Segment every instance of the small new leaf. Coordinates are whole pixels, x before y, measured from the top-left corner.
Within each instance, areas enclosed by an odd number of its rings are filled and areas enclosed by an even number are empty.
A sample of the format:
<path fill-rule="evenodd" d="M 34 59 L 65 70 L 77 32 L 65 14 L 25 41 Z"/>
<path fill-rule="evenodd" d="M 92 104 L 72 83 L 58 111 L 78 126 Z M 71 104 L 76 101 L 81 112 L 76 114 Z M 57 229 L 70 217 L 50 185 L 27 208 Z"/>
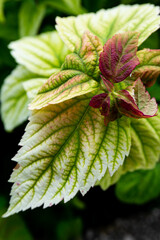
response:
<path fill-rule="evenodd" d="M 113 83 L 117 83 L 122 81 L 128 77 L 136 66 L 140 63 L 136 55 L 138 43 L 138 40 L 139 34 L 135 32 L 125 32 L 127 33 L 117 34 L 112 37 L 112 38 L 108 40 L 104 46 L 103 51 L 100 55 L 100 59 L 99 60 L 100 64 L 99 66 L 102 73 L 105 78 Z"/>
<path fill-rule="evenodd" d="M 155 98 L 153 98 L 151 99 L 149 94 L 146 90 L 140 78 L 135 81 L 133 86 L 134 92 L 133 98 L 127 90 L 125 90 L 119 91 L 119 95 L 117 98 L 117 103 L 116 105 L 120 113 L 125 115 L 129 117 L 138 118 L 147 118 L 155 116 L 157 112 L 158 108 Z"/>
<path fill-rule="evenodd" d="M 87 93 L 91 92 L 95 90 L 99 87 L 99 81 L 98 83 L 100 73 L 99 68 L 99 55 L 102 50 L 102 46 L 98 38 L 92 34 L 87 31 L 83 36 L 81 45 L 76 48 L 75 52 L 67 56 L 63 65 L 62 66 L 61 71 L 57 74 L 55 74 L 49 78 L 47 82 L 42 86 L 37 96 L 30 105 L 30 109 L 39 109 L 46 106 L 50 104 L 56 104 Z"/>
<path fill-rule="evenodd" d="M 140 63 L 134 70 L 132 74 L 132 79 L 136 80 L 139 77 L 145 85 L 146 87 L 150 87 L 155 83 L 157 79 L 160 74 L 160 50 L 143 49 L 143 50 L 137 52 L 138 60 L 139 58 Z"/>

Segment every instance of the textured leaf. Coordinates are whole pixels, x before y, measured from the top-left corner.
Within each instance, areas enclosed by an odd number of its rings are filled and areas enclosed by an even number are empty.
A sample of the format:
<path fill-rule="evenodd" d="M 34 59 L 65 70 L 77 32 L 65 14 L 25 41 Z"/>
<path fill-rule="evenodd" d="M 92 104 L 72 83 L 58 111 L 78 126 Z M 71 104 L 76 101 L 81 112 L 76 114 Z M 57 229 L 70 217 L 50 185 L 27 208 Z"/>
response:
<path fill-rule="evenodd" d="M 34 208 L 44 204 L 44 208 L 60 202 L 64 198 L 65 202 L 74 197 L 79 189 L 84 195 L 96 181 L 101 179 L 107 168 L 112 175 L 123 163 L 125 156 L 129 154 L 130 146 L 130 133 L 129 120 L 125 118 L 121 118 L 116 121 L 109 123 L 108 127 L 104 126 L 103 120 L 97 109 L 91 108 L 89 104 L 91 96 L 87 96 L 83 96 L 55 105 L 50 105 L 37 111 L 34 111 L 21 142 L 22 147 L 14 159 L 20 164 L 19 168 L 14 170 L 10 180 L 11 182 L 15 182 L 12 188 L 11 194 L 12 196 L 8 212 L 4 215 L 5 217 L 20 211 L 30 208 Z"/>
<path fill-rule="evenodd" d="M 159 186 L 160 178 L 160 163 L 158 163 L 155 168 L 154 168 L 150 170 L 142 170 L 136 171 L 132 173 L 128 173 L 123 176 L 122 177 L 116 186 L 116 194 L 118 198 L 122 201 L 127 202 L 125 203 L 143 204 L 159 196 L 160 194 L 160 184 Z"/>
<path fill-rule="evenodd" d="M 27 81 L 23 82 L 23 86 L 26 92 L 29 99 L 32 100 L 34 99 L 38 92 L 40 88 L 48 79 L 44 78 L 34 78 L 36 79 L 31 79 Z"/>
<path fill-rule="evenodd" d="M 147 118 L 155 116 L 157 112 L 158 108 L 155 98 L 153 98 L 151 99 L 149 94 L 146 90 L 140 78 L 139 78 L 134 82 L 133 86 L 134 92 L 133 97 L 131 96 L 127 90 L 123 90 L 119 91 L 119 95 L 117 99 L 117 107 L 120 113 L 125 115 L 129 117 L 138 118 Z"/>
<path fill-rule="evenodd" d="M 142 79 L 137 79 L 134 84 L 134 95 L 135 101 L 140 111 L 145 115 L 153 116 L 157 113 L 158 107 L 155 98 L 150 99 L 150 95 L 149 94 L 146 90 L 141 80 Z"/>
<path fill-rule="evenodd" d="M 55 30 L 54 32 L 46 33 L 40 35 L 36 37 L 26 37 L 14 42 L 11 42 L 9 46 L 12 50 L 11 52 L 13 56 L 19 64 L 23 65 L 30 71 L 42 76 L 49 77 L 50 75 L 59 71 L 64 60 L 66 56 L 69 52 L 68 50 L 58 35 L 58 34 Z"/>
<path fill-rule="evenodd" d="M 138 169 L 150 169 L 154 167 L 156 162 L 159 160 L 160 148 L 160 119 L 157 115 L 156 117 L 136 120 L 132 119 L 131 124 L 131 135 L 132 139 L 131 146 L 131 150 L 127 160 L 124 163 L 124 167 L 125 171 L 127 170 L 132 171 Z"/>
<path fill-rule="evenodd" d="M 62 38 L 70 50 L 74 52 L 75 45 L 81 41 L 81 36 L 83 35 L 84 31 L 88 30 L 95 35 L 99 37 L 103 45 L 105 44 L 107 40 L 117 33 L 121 32 L 132 31 L 136 31 L 140 33 L 139 41 L 139 45 L 148 38 L 151 33 L 155 31 L 159 28 L 160 20 L 160 16 L 158 16 L 159 12 L 159 7 L 154 7 L 156 6 L 150 4 L 138 5 L 139 4 L 131 6 L 121 5 L 111 9 L 105 10 L 101 10 L 96 13 L 92 13 L 81 15 L 77 17 L 70 17 L 64 18 L 56 17 L 57 26 L 56 27 Z"/>
<path fill-rule="evenodd" d="M 103 52 L 100 54 L 99 65 L 101 72 L 106 79 L 106 80 L 110 80 L 113 83 L 117 83 L 122 81 L 128 77 L 136 66 L 140 63 L 136 55 L 138 43 L 138 38 L 139 34 L 135 32 L 127 32 L 122 34 L 117 34 L 107 41 L 105 45 L 104 44 Z"/>
<path fill-rule="evenodd" d="M 129 156 L 125 158 L 124 164 L 114 173 L 112 177 L 110 176 L 108 171 L 107 170 L 104 176 L 99 183 L 98 181 L 96 185 L 100 185 L 103 190 L 105 190 L 110 186 L 116 183 L 122 175 L 128 172 L 130 172 L 141 169 L 150 169 L 154 168 L 156 163 L 159 159 L 160 151 L 160 113 L 159 115 L 152 118 L 135 120 L 133 118 L 131 121 L 131 148 Z"/>
<path fill-rule="evenodd" d="M 143 83 L 148 87 L 152 86 L 155 82 L 160 74 L 160 50 L 157 50 L 146 49 L 136 52 L 140 62 L 140 63 L 135 69 L 132 74 L 132 78 L 134 79 L 138 79 L 136 78 L 140 77 Z"/>
<path fill-rule="evenodd" d="M 30 109 L 39 109 L 48 105 L 49 104 L 54 104 L 59 103 L 77 96 L 82 95 L 95 90 L 99 88 L 99 83 L 95 80 L 98 80 L 100 72 L 99 69 L 99 55 L 102 50 L 102 46 L 98 38 L 92 34 L 87 32 L 83 35 L 82 42 L 80 48 L 77 48 L 76 52 L 71 54 L 67 56 L 63 65 L 60 72 L 51 76 L 47 82 L 42 86 L 37 96 L 31 104 Z"/>
<path fill-rule="evenodd" d="M 31 0 L 25 0 L 24 2 L 23 0 L 21 7 L 19 11 L 19 29 L 20 37 L 36 35 L 38 31 L 42 21 L 45 15 L 45 9 L 46 11 L 44 4 L 38 4 Z M 25 14 L 28 13 L 30 14 Z"/>
<path fill-rule="evenodd" d="M 41 78 L 41 77 L 30 72 L 23 67 L 22 66 L 18 66 L 5 80 L 3 87 L 2 85 L 1 98 L 1 102 L 2 104 L 1 109 L 2 119 L 4 123 L 6 131 L 11 131 L 17 126 L 27 119 L 29 115 L 28 107 L 29 101 L 25 90 L 23 86 L 24 82 L 28 80 L 30 81 L 34 79 L 34 81 L 43 81 L 47 79 Z"/>

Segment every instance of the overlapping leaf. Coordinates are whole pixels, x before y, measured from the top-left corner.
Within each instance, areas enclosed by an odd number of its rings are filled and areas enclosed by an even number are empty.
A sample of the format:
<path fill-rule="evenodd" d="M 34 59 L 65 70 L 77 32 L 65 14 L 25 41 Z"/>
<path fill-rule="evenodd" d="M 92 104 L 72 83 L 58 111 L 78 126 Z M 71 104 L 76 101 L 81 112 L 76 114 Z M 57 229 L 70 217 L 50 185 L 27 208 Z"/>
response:
<path fill-rule="evenodd" d="M 140 33 L 139 41 L 139 45 L 146 39 L 148 38 L 151 33 L 155 31 L 159 28 L 160 20 L 159 11 L 159 7 L 154 7 L 156 6 L 150 4 L 138 5 L 139 4 L 131 6 L 121 5 L 111 9 L 105 10 L 101 10 L 96 13 L 92 13 L 81 15 L 77 17 L 73 17 L 61 18 L 57 17 L 56 22 L 57 20 L 57 29 L 60 35 L 63 39 L 66 44 L 71 51 L 74 51 L 76 43 L 80 43 L 82 35 L 83 35 L 84 31 L 88 30 L 95 35 L 99 37 L 103 44 L 104 45 L 108 39 L 112 37 L 115 33 L 130 31 L 136 31 Z"/>
<path fill-rule="evenodd" d="M 100 55 L 99 63 L 101 63 L 99 65 L 101 72 L 106 80 L 110 80 L 113 83 L 117 83 L 122 81 L 128 77 L 136 66 L 140 63 L 136 55 L 138 43 L 138 38 L 139 34 L 135 32 L 126 32 L 126 33 L 114 35 L 111 39 L 108 40 L 104 46 L 103 51 Z"/>
<path fill-rule="evenodd" d="M 60 72 L 51 76 L 47 82 L 42 86 L 37 96 L 31 104 L 30 109 L 38 109 L 46 106 L 49 104 L 54 104 L 59 103 L 77 96 L 82 95 L 95 90 L 100 86 L 98 82 L 100 73 L 99 68 L 99 55 L 102 50 L 102 46 L 98 38 L 92 34 L 87 31 L 83 36 L 81 45 L 77 47 L 76 51 L 67 56 L 63 65 Z"/>
<path fill-rule="evenodd" d="M 105 174 L 101 181 L 96 184 L 100 185 L 103 190 L 105 190 L 111 185 L 115 184 L 123 174 L 137 170 L 142 169 L 150 169 L 154 168 L 156 163 L 158 162 L 160 154 L 160 113 L 159 115 L 152 118 L 142 119 L 136 120 L 132 119 L 131 122 L 131 148 L 129 156 L 125 159 L 123 166 L 122 166 L 114 173 L 112 178 L 107 170 Z"/>
<path fill-rule="evenodd" d="M 118 198 L 122 201 L 129 203 L 139 204 L 143 204 L 159 196 L 160 194 L 160 189 L 159 185 L 160 179 L 160 163 L 158 163 L 153 169 L 149 170 L 141 170 L 126 174 L 122 177 L 116 186 L 116 194 Z"/>
<path fill-rule="evenodd" d="M 34 111 L 26 130 L 26 132 L 21 142 L 22 147 L 14 159 L 19 163 L 20 167 L 14 170 L 10 181 L 15 182 L 11 192 L 12 196 L 9 209 L 5 216 L 10 215 L 21 210 L 38 207 L 42 204 L 46 207 L 56 204 L 63 199 L 65 202 L 72 198 L 79 190 L 84 194 L 88 191 L 90 187 L 94 185 L 97 179 L 101 179 L 107 168 L 111 175 L 123 164 L 125 156 L 129 154 L 130 146 L 130 131 L 129 120 L 125 118 L 118 119 L 117 121 L 112 122 L 106 127 L 101 116 L 97 110 L 90 107 L 89 103 L 91 96 L 83 96 L 55 105 L 50 105 L 37 111 Z"/>
<path fill-rule="evenodd" d="M 27 81 L 29 81 L 30 87 L 31 89 L 31 83 L 30 81 L 38 82 L 39 86 L 47 80 L 47 79 L 41 77 L 28 71 L 28 70 L 21 66 L 18 66 L 6 79 L 2 88 L 1 95 L 1 102 L 2 106 L 1 107 L 2 119 L 4 123 L 6 131 L 11 131 L 17 126 L 27 119 L 29 115 L 28 107 L 29 101 L 28 97 L 23 85 Z M 32 91 L 32 96 L 37 93 L 38 89 L 34 87 L 34 94 Z"/>
<path fill-rule="evenodd" d="M 11 42 L 9 46 L 12 50 L 11 53 L 18 63 L 24 66 L 30 71 L 48 78 L 50 75 L 59 71 L 64 60 L 66 56 L 69 52 L 67 48 L 64 44 L 63 42 L 56 31 L 52 31 L 54 32 L 46 33 L 42 34 L 36 37 L 26 37 L 14 42 Z"/>
<path fill-rule="evenodd" d="M 140 78 L 139 78 L 134 82 L 133 87 L 134 92 L 133 97 L 132 97 L 127 90 L 123 90 L 119 91 L 119 95 L 117 99 L 117 107 L 120 113 L 121 113 L 129 117 L 138 118 L 147 118 L 155 116 L 157 114 L 158 106 L 156 102 L 155 98 L 153 98 L 151 99 L 149 94 L 146 90 Z"/>
<path fill-rule="evenodd" d="M 139 76 L 140 77 L 143 83 L 148 87 L 152 86 L 155 82 L 157 78 L 160 74 L 160 50 L 157 50 L 145 49 L 137 52 L 137 53 L 140 63 L 135 69 L 132 74 L 132 78 L 136 80 Z"/>

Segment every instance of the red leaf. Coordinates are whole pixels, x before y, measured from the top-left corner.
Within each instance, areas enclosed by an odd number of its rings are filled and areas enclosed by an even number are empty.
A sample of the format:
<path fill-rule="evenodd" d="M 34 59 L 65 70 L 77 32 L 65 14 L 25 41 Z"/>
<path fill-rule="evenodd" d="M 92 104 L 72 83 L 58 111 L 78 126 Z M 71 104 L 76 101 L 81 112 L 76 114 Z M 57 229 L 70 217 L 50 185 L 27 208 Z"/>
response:
<path fill-rule="evenodd" d="M 93 97 L 92 98 L 89 104 L 91 107 L 96 108 L 100 108 L 102 105 L 105 99 L 108 95 L 107 93 L 104 93 L 97 95 Z"/>
<path fill-rule="evenodd" d="M 116 104 L 118 111 L 122 114 L 126 115 L 127 117 L 140 118 L 147 118 L 155 116 L 157 112 L 158 108 L 156 101 L 154 98 L 150 99 L 150 96 L 148 92 L 146 91 L 144 86 L 141 80 L 139 79 L 137 79 L 134 84 L 133 86 L 134 90 L 134 99 L 127 90 L 125 90 L 119 91 L 119 93 L 117 97 Z"/>
<path fill-rule="evenodd" d="M 116 83 L 120 82 L 127 78 L 131 73 L 135 67 L 139 64 L 139 61 L 136 55 L 138 42 L 138 38 L 139 34 L 136 32 L 127 32 L 125 33 L 117 34 L 112 37 L 112 38 L 108 40 L 104 46 L 103 51 L 100 55 L 99 64 L 100 69 L 103 75 L 106 79 Z"/>

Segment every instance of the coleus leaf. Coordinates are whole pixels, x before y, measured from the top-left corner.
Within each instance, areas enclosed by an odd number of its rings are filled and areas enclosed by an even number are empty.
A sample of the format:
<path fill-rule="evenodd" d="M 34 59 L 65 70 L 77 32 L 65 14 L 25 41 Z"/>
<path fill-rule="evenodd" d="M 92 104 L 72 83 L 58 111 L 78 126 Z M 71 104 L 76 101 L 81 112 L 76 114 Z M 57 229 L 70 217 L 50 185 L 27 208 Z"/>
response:
<path fill-rule="evenodd" d="M 139 77 L 145 85 L 147 87 L 151 87 L 155 82 L 160 74 L 160 50 L 144 49 L 142 50 L 137 52 L 138 60 L 139 58 L 140 63 L 134 70 L 132 73 L 132 74 L 131 78 L 135 80 L 136 79 Z"/>
<path fill-rule="evenodd" d="M 121 177 L 120 181 L 116 184 L 116 196 L 122 201 L 127 203 L 142 204 L 143 204 L 159 196 L 160 194 L 160 189 L 159 185 L 160 179 L 160 163 L 158 163 L 155 168 L 154 168 L 150 170 L 142 170 L 136 171 L 132 173 L 128 173 Z"/>
<path fill-rule="evenodd" d="M 61 39 L 56 31 L 45 33 L 39 35 L 35 37 L 25 37 L 17 41 L 11 42 L 8 46 L 12 49 L 11 53 L 18 63 L 24 66 L 30 71 L 48 78 L 50 75 L 59 71 L 63 63 L 65 58 L 69 52 L 68 48 L 66 46 Z"/>
<path fill-rule="evenodd" d="M 42 86 L 37 96 L 30 105 L 30 109 L 38 109 L 46 106 L 49 104 L 56 104 L 72 98 L 81 95 L 91 92 L 99 88 L 99 81 L 98 83 L 100 73 L 99 68 L 99 55 L 102 50 L 102 46 L 98 38 L 92 34 L 87 31 L 83 36 L 81 45 L 77 47 L 74 53 L 72 53 L 66 57 L 64 64 L 62 66 L 61 71 L 57 74 L 55 74 L 49 78 L 47 82 Z"/>
<path fill-rule="evenodd" d="M 107 169 L 105 174 L 102 179 L 98 182 L 96 183 L 104 190 L 105 190 L 110 186 L 116 183 L 120 178 L 123 174 L 137 170 L 144 169 L 153 169 L 158 161 L 159 161 L 160 151 L 160 114 L 158 114 L 158 115 L 152 118 L 141 119 L 137 120 L 135 119 L 131 119 L 131 147 L 129 155 L 125 160 L 122 166 L 120 166 L 118 170 L 111 177 Z"/>
<path fill-rule="evenodd" d="M 99 64 L 99 65 L 101 72 L 106 79 L 111 81 L 113 83 L 117 83 L 122 81 L 128 77 L 136 66 L 140 63 L 136 55 L 138 43 L 138 40 L 139 34 L 135 32 L 125 32 L 127 33 L 117 34 L 112 37 L 112 38 L 108 40 L 104 46 L 103 51 L 100 55 Z"/>
<path fill-rule="evenodd" d="M 69 100 L 59 104 L 51 105 L 33 112 L 25 134 L 21 142 L 22 147 L 14 159 L 21 166 L 17 169 L 15 169 L 11 177 L 10 181 L 14 183 L 11 193 L 12 197 L 8 211 L 4 216 L 6 217 L 19 211 L 37 207 L 43 204 L 46 207 L 56 204 L 64 198 L 65 202 L 74 197 L 79 189 L 83 195 L 87 192 L 91 186 L 93 186 L 97 180 L 100 180 L 108 168 L 111 175 L 123 164 L 125 156 L 129 154 L 131 141 L 130 132 L 130 121 L 125 117 L 109 123 L 107 127 L 104 125 L 102 117 L 97 110 L 89 106 L 90 96 L 83 95 L 83 96 Z"/>
<path fill-rule="evenodd" d="M 125 115 L 129 117 L 138 118 L 146 118 L 155 116 L 157 112 L 158 108 L 155 98 L 150 99 L 150 95 L 149 94 L 146 90 L 140 78 L 138 78 L 134 83 L 133 87 L 134 91 L 133 97 L 131 96 L 127 90 L 123 90 L 119 91 L 119 95 L 117 98 L 117 105 L 116 103 L 117 108 L 120 113 Z"/>
<path fill-rule="evenodd" d="M 25 82 L 27 81 L 31 84 L 31 81 L 39 82 L 39 85 L 46 81 L 47 79 L 40 76 L 36 74 L 32 73 L 23 67 L 22 66 L 18 66 L 5 80 L 1 90 L 1 110 L 2 118 L 6 131 L 11 131 L 16 127 L 27 119 L 29 115 L 28 104 L 29 104 L 29 100 L 26 92 L 24 86 Z M 34 94 L 36 94 L 37 89 L 34 89 Z"/>
<path fill-rule="evenodd" d="M 84 32 L 88 30 L 95 35 L 99 37 L 103 45 L 105 44 L 107 40 L 117 33 L 129 31 L 136 31 L 140 33 L 138 46 L 139 45 L 146 40 L 149 36 L 159 28 L 160 20 L 159 11 L 159 7 L 150 4 L 146 4 L 140 5 L 136 4 L 131 6 L 127 5 L 121 5 L 111 9 L 105 10 L 101 10 L 96 13 L 92 13 L 81 15 L 77 17 L 67 17 L 63 18 L 57 17 L 56 19 L 57 25 L 56 27 L 60 35 L 70 50 L 74 51 L 76 44 L 81 42 L 81 38 Z"/>

